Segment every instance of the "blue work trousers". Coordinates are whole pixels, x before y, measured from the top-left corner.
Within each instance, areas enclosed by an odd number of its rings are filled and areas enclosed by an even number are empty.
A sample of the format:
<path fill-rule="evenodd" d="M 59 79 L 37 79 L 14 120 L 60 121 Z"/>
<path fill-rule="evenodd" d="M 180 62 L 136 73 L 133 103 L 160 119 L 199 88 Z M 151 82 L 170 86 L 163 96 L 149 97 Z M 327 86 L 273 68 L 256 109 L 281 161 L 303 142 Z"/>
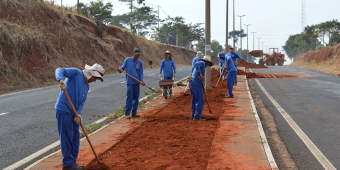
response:
<path fill-rule="evenodd" d="M 234 96 L 232 92 L 233 88 L 234 81 L 237 73 L 237 71 L 229 71 L 227 77 L 227 83 L 228 95 L 232 97 Z"/>
<path fill-rule="evenodd" d="M 127 84 L 126 102 L 125 114 L 126 116 L 130 115 L 132 109 L 132 114 L 136 114 L 137 112 L 139 102 L 140 88 L 140 84 Z"/>
<path fill-rule="evenodd" d="M 237 84 L 237 71 L 234 79 L 234 83 L 232 84 Z M 237 65 L 235 65 L 236 71 L 237 69 Z"/>
<path fill-rule="evenodd" d="M 79 147 L 80 141 L 79 142 L 80 135 L 79 130 L 79 126 L 75 120 L 74 122 L 74 116 L 71 115 L 74 115 L 68 112 L 57 110 L 55 110 L 58 125 L 58 129 L 62 154 L 62 166 L 68 168 L 72 167 L 76 164 L 76 160 L 78 156 L 79 151 Z"/>
<path fill-rule="evenodd" d="M 191 117 L 195 119 L 201 119 L 201 115 L 203 110 L 205 101 L 204 96 L 204 94 L 202 86 L 198 85 L 192 81 L 189 84 L 192 99 L 191 106 L 191 111 L 192 109 Z"/>

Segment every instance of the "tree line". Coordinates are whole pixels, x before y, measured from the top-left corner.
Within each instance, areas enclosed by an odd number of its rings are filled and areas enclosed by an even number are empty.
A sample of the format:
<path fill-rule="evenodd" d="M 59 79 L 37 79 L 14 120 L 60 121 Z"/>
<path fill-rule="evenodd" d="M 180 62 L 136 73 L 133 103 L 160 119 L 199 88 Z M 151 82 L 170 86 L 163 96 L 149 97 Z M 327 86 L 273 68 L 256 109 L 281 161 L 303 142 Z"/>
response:
<path fill-rule="evenodd" d="M 283 47 L 283 48 L 290 59 L 292 59 L 298 56 L 307 52 L 308 51 L 313 51 L 321 49 L 327 47 L 331 46 L 335 46 L 336 44 L 340 43 L 340 23 L 338 20 L 332 19 L 334 20 L 323 22 L 318 24 L 307 26 L 305 27 L 303 32 L 299 34 L 292 35 L 291 34 Z"/>

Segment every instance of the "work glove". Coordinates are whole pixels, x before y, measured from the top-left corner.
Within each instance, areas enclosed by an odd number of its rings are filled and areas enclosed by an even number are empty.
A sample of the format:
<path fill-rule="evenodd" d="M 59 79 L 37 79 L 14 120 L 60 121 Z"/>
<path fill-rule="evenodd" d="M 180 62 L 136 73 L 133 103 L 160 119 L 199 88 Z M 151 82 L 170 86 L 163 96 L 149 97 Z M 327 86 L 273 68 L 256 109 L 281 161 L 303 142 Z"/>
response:
<path fill-rule="evenodd" d="M 76 116 L 75 116 L 74 120 L 76 121 L 78 125 L 80 125 L 82 121 L 82 119 L 80 115 Z"/>
<path fill-rule="evenodd" d="M 147 85 L 142 81 L 140 84 L 143 86 Z"/>
<path fill-rule="evenodd" d="M 67 86 L 64 81 L 65 80 L 60 80 L 59 83 L 60 83 L 59 86 L 61 91 L 66 90 Z"/>

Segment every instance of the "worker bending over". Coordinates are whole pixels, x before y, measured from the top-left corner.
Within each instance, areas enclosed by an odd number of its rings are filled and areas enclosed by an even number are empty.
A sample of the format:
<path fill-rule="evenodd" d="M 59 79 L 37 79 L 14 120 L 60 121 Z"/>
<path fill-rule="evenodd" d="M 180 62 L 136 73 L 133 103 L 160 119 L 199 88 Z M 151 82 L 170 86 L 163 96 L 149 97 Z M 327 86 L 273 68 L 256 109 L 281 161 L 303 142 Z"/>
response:
<path fill-rule="evenodd" d="M 174 60 L 172 60 L 172 54 L 168 51 L 166 51 L 164 55 L 165 57 L 165 58 L 162 62 L 160 67 L 159 76 L 162 77 L 162 72 L 163 70 L 163 74 L 164 80 L 172 80 L 174 76 L 175 78 L 176 76 L 176 68 Z M 171 95 L 172 93 L 172 89 L 171 87 L 169 94 Z M 164 95 L 164 91 L 163 89 L 163 93 Z"/>
<path fill-rule="evenodd" d="M 132 117 L 141 117 L 137 113 L 138 106 L 139 102 L 140 88 L 139 82 L 130 77 L 126 75 L 126 79 L 125 81 L 127 86 L 126 101 L 125 115 L 128 120 Z M 133 56 L 125 59 L 123 64 L 121 68 L 117 68 L 118 72 L 120 73 L 124 70 L 133 77 L 141 81 L 141 85 L 145 86 L 145 84 L 143 81 L 144 74 L 143 73 L 143 62 L 139 59 L 141 54 L 141 53 L 140 49 L 136 48 L 135 50 L 134 48 Z M 131 112 L 131 116 L 130 115 Z"/>
<path fill-rule="evenodd" d="M 225 67 L 225 55 L 227 54 L 223 53 L 221 53 L 217 56 L 219 57 L 219 62 L 220 60 L 219 65 L 220 69 L 218 78 L 219 77 L 220 77 L 222 73 L 222 76 L 225 76 L 224 65 Z"/>
<path fill-rule="evenodd" d="M 204 54 L 200 51 L 198 51 L 196 57 L 193 59 L 192 64 L 192 68 L 191 73 L 192 73 L 194 69 L 194 65 L 198 60 L 203 58 L 204 56 Z"/>
<path fill-rule="evenodd" d="M 58 129 L 62 154 L 62 162 L 63 170 L 80 170 L 85 167 L 75 164 L 77 159 L 79 151 L 79 141 L 80 135 L 79 130 L 79 126 L 81 122 L 81 116 L 83 107 L 86 100 L 89 89 L 89 83 L 94 82 L 98 79 L 103 82 L 102 77 L 105 71 L 103 67 L 99 64 L 95 64 L 91 67 L 85 64 L 85 69 L 81 70 L 74 68 L 60 68 L 56 69 L 55 74 L 57 80 L 60 84 L 59 86 L 61 91 L 57 100 L 55 107 L 56 116 L 58 124 Z M 75 114 L 72 109 L 70 104 L 67 99 L 64 93 L 64 89 L 68 93 L 73 105 L 77 112 L 79 116 L 75 118 Z"/>
<path fill-rule="evenodd" d="M 235 77 L 237 73 L 237 71 L 234 64 L 232 57 L 232 55 L 227 55 L 225 59 L 226 65 L 225 63 L 225 68 L 226 68 L 228 73 L 227 78 L 227 83 L 228 95 L 225 95 L 225 98 L 233 98 L 234 96 L 232 92 L 233 88 L 234 80 L 235 82 Z"/>
<path fill-rule="evenodd" d="M 232 56 L 231 57 L 235 66 L 237 72 L 237 60 L 241 60 L 241 58 L 235 51 L 234 53 L 234 48 L 230 48 L 230 52 L 226 55 Z M 236 86 L 237 86 L 237 77 L 235 74 L 234 81 L 233 85 Z"/>
<path fill-rule="evenodd" d="M 194 65 L 194 69 L 191 74 L 192 79 L 189 83 L 190 90 L 192 99 L 191 108 L 192 112 L 191 115 L 191 119 L 196 120 L 206 120 L 201 118 L 202 110 L 203 112 L 204 102 L 204 93 L 203 88 L 204 90 L 203 83 L 203 78 L 205 74 L 205 68 L 209 66 L 213 66 L 214 64 L 215 63 L 211 62 L 211 57 L 209 56 L 204 56 L 204 58 L 203 59 L 199 59 Z"/>

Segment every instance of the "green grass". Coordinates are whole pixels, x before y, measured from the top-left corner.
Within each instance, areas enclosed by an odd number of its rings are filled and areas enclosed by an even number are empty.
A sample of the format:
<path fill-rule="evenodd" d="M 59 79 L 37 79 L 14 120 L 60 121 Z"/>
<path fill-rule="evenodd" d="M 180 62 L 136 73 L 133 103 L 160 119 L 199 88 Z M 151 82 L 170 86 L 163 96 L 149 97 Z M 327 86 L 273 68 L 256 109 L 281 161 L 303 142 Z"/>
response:
<path fill-rule="evenodd" d="M 246 113 L 249 114 L 255 115 L 257 113 L 252 112 L 250 113 Z"/>
<path fill-rule="evenodd" d="M 260 144 L 268 143 L 266 141 L 260 140 L 262 141 L 257 141 L 257 143 L 262 143 Z"/>
<path fill-rule="evenodd" d="M 125 110 L 125 106 L 119 108 L 107 117 L 109 118 L 107 119 L 116 119 L 124 115 Z"/>
<path fill-rule="evenodd" d="M 125 33 L 123 32 L 121 32 L 117 34 L 120 38 L 121 37 L 125 35 Z"/>
<path fill-rule="evenodd" d="M 85 130 L 88 135 L 103 127 L 104 125 L 105 127 L 105 122 L 100 122 L 102 123 L 94 123 L 84 126 Z M 85 136 L 84 132 L 83 132 L 81 127 L 79 127 L 80 134 L 80 138 L 86 137 Z"/>

